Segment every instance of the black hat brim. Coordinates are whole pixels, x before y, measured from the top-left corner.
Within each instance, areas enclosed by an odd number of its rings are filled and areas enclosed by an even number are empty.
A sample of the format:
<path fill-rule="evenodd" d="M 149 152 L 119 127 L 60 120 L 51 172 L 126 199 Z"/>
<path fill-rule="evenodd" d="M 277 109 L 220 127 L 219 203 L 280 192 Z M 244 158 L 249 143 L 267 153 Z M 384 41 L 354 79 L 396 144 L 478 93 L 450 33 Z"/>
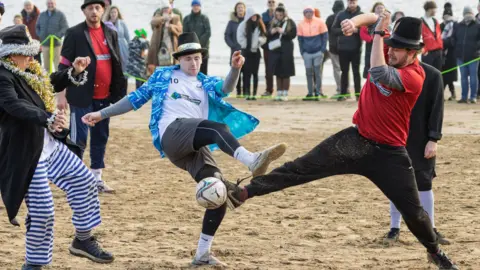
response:
<path fill-rule="evenodd" d="M 203 48 L 199 49 L 196 49 L 186 50 L 179 52 L 173 53 L 172 55 L 177 61 L 179 57 L 183 56 L 197 53 L 201 53 L 203 58 L 209 57 L 208 56 L 208 50 Z"/>
<path fill-rule="evenodd" d="M 103 8 L 105 8 L 105 2 L 101 0 L 97 1 L 92 1 L 88 3 L 84 3 L 81 7 L 82 10 L 86 8 L 89 5 L 94 4 L 98 4 L 102 5 Z"/>
<path fill-rule="evenodd" d="M 418 45 L 414 45 L 402 42 L 395 39 L 394 39 L 389 38 L 384 40 L 384 43 L 390 47 L 395 48 L 403 49 L 420 50 L 424 47 L 424 43 L 420 42 Z"/>

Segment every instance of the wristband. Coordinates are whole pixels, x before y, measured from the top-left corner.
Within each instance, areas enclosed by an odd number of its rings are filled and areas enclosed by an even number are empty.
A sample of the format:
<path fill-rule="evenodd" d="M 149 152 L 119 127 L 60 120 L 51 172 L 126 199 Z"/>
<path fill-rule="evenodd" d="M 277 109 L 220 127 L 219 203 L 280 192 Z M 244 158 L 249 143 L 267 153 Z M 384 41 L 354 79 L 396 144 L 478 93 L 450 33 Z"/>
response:
<path fill-rule="evenodd" d="M 69 80 L 75 85 L 77 86 L 81 86 L 85 84 L 87 81 L 87 79 L 88 71 L 85 70 L 84 72 L 79 75 L 84 78 L 81 78 L 81 80 L 76 80 L 72 75 L 72 71 L 75 69 L 72 67 L 70 68 L 69 68 L 68 72 L 67 72 Z"/>

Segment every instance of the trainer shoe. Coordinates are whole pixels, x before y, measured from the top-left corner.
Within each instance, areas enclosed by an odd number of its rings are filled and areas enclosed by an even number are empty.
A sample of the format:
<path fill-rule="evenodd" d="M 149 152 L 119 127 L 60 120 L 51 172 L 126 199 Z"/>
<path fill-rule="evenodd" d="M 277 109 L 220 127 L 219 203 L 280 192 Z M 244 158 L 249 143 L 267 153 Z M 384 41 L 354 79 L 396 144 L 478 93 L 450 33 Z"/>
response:
<path fill-rule="evenodd" d="M 281 143 L 271 147 L 259 153 L 258 152 L 258 157 L 256 159 L 249 167 L 249 169 L 252 173 L 253 177 L 259 176 L 265 174 L 267 170 L 270 163 L 275 160 L 282 156 L 285 152 L 287 148 L 287 146 L 285 143 Z"/>
<path fill-rule="evenodd" d="M 218 267 L 222 268 L 227 266 L 226 264 L 222 262 L 217 258 L 210 252 L 207 252 L 198 259 L 196 258 L 196 254 L 191 264 L 194 266 L 202 266 L 209 265 Z"/>
<path fill-rule="evenodd" d="M 305 101 L 314 101 L 315 99 L 315 98 L 312 94 L 308 94 L 305 96 L 306 97 L 301 100 Z"/>
<path fill-rule="evenodd" d="M 433 264 L 437 265 L 439 270 L 459 270 L 459 269 L 447 256 L 443 251 L 439 250 L 437 253 L 431 254 L 433 253 L 428 253 L 427 257 L 429 262 L 433 263 Z"/>
<path fill-rule="evenodd" d="M 398 228 L 391 228 L 390 230 L 385 236 L 383 240 L 383 244 L 386 246 L 391 246 L 396 242 L 398 241 L 400 233 L 400 229 Z"/>
<path fill-rule="evenodd" d="M 23 264 L 21 270 L 42 270 L 42 266 L 41 265 L 37 265 Z"/>
<path fill-rule="evenodd" d="M 111 194 L 116 193 L 115 189 L 112 188 L 107 185 L 104 181 L 101 180 L 97 182 L 98 193 L 106 193 Z"/>
<path fill-rule="evenodd" d="M 99 245 L 95 237 L 90 237 L 92 238 L 82 241 L 77 238 L 75 238 L 69 248 L 70 254 L 80 257 L 84 257 L 98 263 L 110 263 L 114 261 L 114 258 L 112 254 L 102 249 Z"/>
<path fill-rule="evenodd" d="M 471 104 L 476 104 L 477 103 L 477 99 L 470 99 L 469 102 Z"/>
<path fill-rule="evenodd" d="M 219 179 L 225 184 L 227 191 L 227 206 L 232 210 L 239 207 L 240 206 L 244 203 L 248 196 L 246 189 L 239 186 L 241 182 L 246 179 L 239 180 L 238 179 L 236 184 L 235 184 L 225 179 L 222 174 L 218 173 L 215 173 L 214 176 Z"/>
<path fill-rule="evenodd" d="M 452 243 L 444 237 L 444 235 L 439 232 L 438 232 L 436 228 L 434 228 L 434 231 L 437 236 L 438 242 L 439 244 L 444 245 L 449 245 Z"/>

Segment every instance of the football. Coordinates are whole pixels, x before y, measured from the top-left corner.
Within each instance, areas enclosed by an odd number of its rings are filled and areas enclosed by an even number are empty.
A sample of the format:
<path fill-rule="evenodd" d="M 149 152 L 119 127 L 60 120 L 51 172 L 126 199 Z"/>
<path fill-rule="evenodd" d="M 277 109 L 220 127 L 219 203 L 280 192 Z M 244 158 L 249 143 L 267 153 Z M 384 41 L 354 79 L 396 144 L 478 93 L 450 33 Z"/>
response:
<path fill-rule="evenodd" d="M 219 179 L 214 177 L 210 177 L 203 179 L 197 184 L 196 189 L 196 199 L 199 205 L 205 208 L 210 209 L 217 209 L 225 203 L 227 199 L 227 192 L 226 187 L 223 182 Z"/>

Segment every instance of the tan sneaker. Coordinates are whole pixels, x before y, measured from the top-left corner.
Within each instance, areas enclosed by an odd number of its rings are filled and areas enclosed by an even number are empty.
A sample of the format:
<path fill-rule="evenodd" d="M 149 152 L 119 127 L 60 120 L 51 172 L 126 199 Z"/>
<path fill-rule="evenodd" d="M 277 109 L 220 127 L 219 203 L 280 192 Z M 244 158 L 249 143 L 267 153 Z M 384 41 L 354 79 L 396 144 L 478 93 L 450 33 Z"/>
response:
<path fill-rule="evenodd" d="M 249 166 L 249 170 L 252 172 L 252 176 L 254 177 L 262 175 L 264 175 L 266 172 L 270 163 L 282 156 L 285 152 L 287 148 L 287 146 L 285 143 L 281 143 L 271 147 L 259 153 L 258 157 L 257 158 L 254 162 L 254 163 Z"/>
<path fill-rule="evenodd" d="M 223 268 L 227 267 L 227 264 L 223 263 L 210 252 L 207 252 L 198 259 L 196 258 L 196 254 L 191 264 L 193 265 L 191 266 L 202 266 L 209 265 L 216 266 L 216 268 Z"/>
<path fill-rule="evenodd" d="M 97 183 L 98 192 L 101 193 L 113 194 L 116 193 L 115 189 L 112 188 L 107 185 L 104 181 L 100 180 Z"/>

